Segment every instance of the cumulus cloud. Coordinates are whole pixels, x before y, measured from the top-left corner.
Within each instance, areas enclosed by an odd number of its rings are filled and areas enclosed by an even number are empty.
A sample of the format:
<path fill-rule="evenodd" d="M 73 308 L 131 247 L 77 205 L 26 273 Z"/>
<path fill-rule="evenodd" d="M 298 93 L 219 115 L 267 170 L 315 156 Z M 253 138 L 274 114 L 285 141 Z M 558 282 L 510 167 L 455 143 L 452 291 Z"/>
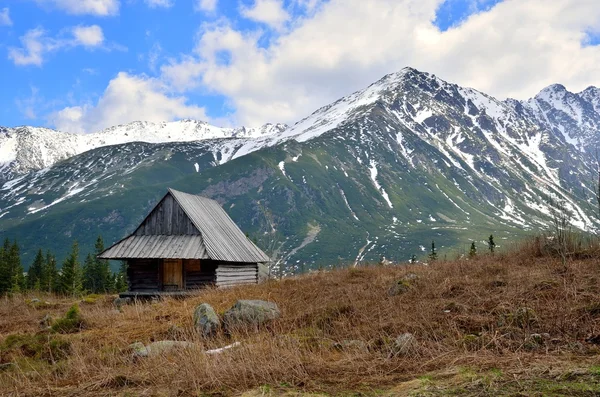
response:
<path fill-rule="evenodd" d="M 13 47 L 9 48 L 8 56 L 15 64 L 20 66 L 29 65 L 41 66 L 44 61 L 44 56 L 55 51 L 81 46 L 88 48 L 94 48 L 102 45 L 104 41 L 104 37 L 102 29 L 95 24 L 90 26 L 79 26 L 65 30 L 56 37 L 49 37 L 47 31 L 40 27 L 27 31 L 24 36 L 19 38 L 23 46 L 19 48 Z"/>
<path fill-rule="evenodd" d="M 134 76 L 121 71 L 115 78 L 111 80 L 103 94 L 96 104 L 88 104 L 63 108 L 50 116 L 49 121 L 60 130 L 72 132 L 94 132 L 110 126 L 126 123 L 137 120 L 160 122 L 185 118 L 206 119 L 205 109 L 192 105 L 188 105 L 185 98 L 178 96 L 170 96 L 166 91 L 164 86 L 160 81 L 144 76 Z"/>
<path fill-rule="evenodd" d="M 10 17 L 9 8 L 5 7 L 1 9 L 0 10 L 0 26 L 11 26 L 14 24 L 13 23 Z"/>
<path fill-rule="evenodd" d="M 77 43 L 87 47 L 94 47 L 102 44 L 104 40 L 103 30 L 97 25 L 93 25 L 91 26 L 78 26 L 73 29 L 73 34 L 75 39 Z"/>
<path fill-rule="evenodd" d="M 593 46 L 586 42 L 590 31 L 597 31 L 600 26 L 600 4 L 595 0 L 506 0 L 492 7 L 485 7 L 446 31 L 442 31 L 434 24 L 436 12 L 444 0 L 332 0 L 319 4 L 313 14 L 295 17 L 288 25 L 287 30 L 265 44 L 260 32 L 241 31 L 226 21 L 202 27 L 194 52 L 164 66 L 162 78 L 177 91 L 208 90 L 226 96 L 235 110 L 235 119 L 239 124 L 256 125 L 270 121 L 294 122 L 321 106 L 368 85 L 386 74 L 408 66 L 434 73 L 444 79 L 487 92 L 498 97 L 528 98 L 545 86 L 560 81 L 572 90 L 580 90 L 591 84 L 600 85 L 600 46 Z M 266 18 L 266 11 L 262 16 L 263 23 L 282 24 L 286 17 Z M 243 10 L 246 15 L 268 0 Z"/>
<path fill-rule="evenodd" d="M 282 0 L 255 0 L 253 5 L 250 7 L 242 6 L 240 12 L 244 17 L 257 22 L 263 23 L 273 28 L 278 30 L 282 29 L 284 23 L 290 19 L 290 15 L 284 10 Z"/>
<path fill-rule="evenodd" d="M 215 12 L 217 5 L 217 0 L 195 0 L 194 7 L 195 11 Z"/>
<path fill-rule="evenodd" d="M 79 15 L 86 15 L 109 16 L 118 14 L 120 5 L 119 0 L 35 0 L 38 4 L 55 8 L 62 10 L 70 14 Z"/>
<path fill-rule="evenodd" d="M 174 4 L 174 0 L 145 0 L 145 2 L 149 7 L 154 8 L 169 8 L 173 6 Z"/>

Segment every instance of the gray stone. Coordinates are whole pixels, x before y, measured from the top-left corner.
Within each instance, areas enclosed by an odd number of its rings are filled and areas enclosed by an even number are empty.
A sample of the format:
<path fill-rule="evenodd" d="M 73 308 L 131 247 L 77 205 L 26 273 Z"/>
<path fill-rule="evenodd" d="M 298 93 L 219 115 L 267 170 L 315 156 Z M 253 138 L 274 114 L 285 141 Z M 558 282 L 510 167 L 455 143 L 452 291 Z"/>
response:
<path fill-rule="evenodd" d="M 36 298 L 34 298 L 29 301 L 32 303 L 39 303 L 40 301 L 40 299 Z"/>
<path fill-rule="evenodd" d="M 418 353 L 419 346 L 417 341 L 413 334 L 409 333 L 403 333 L 396 338 L 394 342 L 392 351 L 394 355 L 410 356 Z"/>
<path fill-rule="evenodd" d="M 132 299 L 128 297 L 126 298 L 122 298 L 118 297 L 113 301 L 113 305 L 118 308 L 120 308 L 125 305 L 128 305 L 132 303 Z"/>
<path fill-rule="evenodd" d="M 224 314 L 223 319 L 225 325 L 228 331 L 231 331 L 237 328 L 242 328 L 246 329 L 251 328 L 255 329 L 272 320 L 279 318 L 281 313 L 278 307 L 275 303 L 261 300 L 239 300 Z"/>
<path fill-rule="evenodd" d="M 40 321 L 40 327 L 45 329 L 51 326 L 53 320 L 51 316 L 48 314 L 46 314 Z"/>
<path fill-rule="evenodd" d="M 140 342 L 136 342 L 134 343 L 129 345 L 128 348 L 133 351 L 133 356 L 136 357 L 144 357 L 148 356 L 148 351 L 144 344 Z"/>
<path fill-rule="evenodd" d="M 221 323 L 219 318 L 212 306 L 206 303 L 202 303 L 196 307 L 193 318 L 194 326 L 198 333 L 199 333 L 205 337 L 209 337 L 215 335 L 221 327 Z"/>
<path fill-rule="evenodd" d="M 159 341 L 153 342 L 146 346 L 139 342 L 134 343 L 128 346 L 133 352 L 133 357 L 152 357 L 157 356 L 163 354 L 167 354 L 179 349 L 185 349 L 190 348 L 194 346 L 194 344 L 190 342 L 167 340 Z"/>
<path fill-rule="evenodd" d="M 359 340 L 343 340 L 338 342 L 333 345 L 333 348 L 343 351 L 355 351 L 368 352 L 368 348 L 367 344 L 363 341 Z"/>

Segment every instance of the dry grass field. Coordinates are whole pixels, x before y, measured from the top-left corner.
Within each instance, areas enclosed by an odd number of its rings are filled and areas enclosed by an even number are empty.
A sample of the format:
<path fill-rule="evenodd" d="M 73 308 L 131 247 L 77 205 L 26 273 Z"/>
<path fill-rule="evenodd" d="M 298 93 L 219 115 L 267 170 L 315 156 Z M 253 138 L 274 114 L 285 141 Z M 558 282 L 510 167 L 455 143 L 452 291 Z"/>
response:
<path fill-rule="evenodd" d="M 483 396 L 491 395 L 600 396 L 600 255 L 595 248 L 581 248 L 565 262 L 544 252 L 541 241 L 532 239 L 510 252 L 452 261 L 439 261 L 431 265 L 373 266 L 323 272 L 256 285 L 219 290 L 208 289 L 193 298 L 133 304 L 117 309 L 111 304 L 115 296 L 93 296 L 85 298 L 59 298 L 51 296 L 16 296 L 0 300 L 0 395 L 31 396 L 67 395 L 72 396 L 116 395 L 125 396 L 207 396 L 352 395 L 427 396 L 450 395 Z M 207 301 L 221 314 L 239 299 L 261 299 L 276 302 L 282 311 L 282 317 L 257 331 L 241 331 L 204 340 L 193 330 L 192 315 L 196 305 Z M 152 357 L 134 358 L 127 345 L 139 341 L 145 343 L 162 340 L 182 340 L 195 342 L 194 347 Z M 80 306 L 82 326 L 70 334 L 44 329 L 39 323 L 47 314 L 56 319 L 64 315 L 75 302 Z M 412 333 L 416 342 L 408 349 L 398 349 L 394 344 L 397 335 Z M 240 341 L 242 345 L 213 356 L 202 352 Z M 389 293 L 399 285 L 397 294 Z"/>

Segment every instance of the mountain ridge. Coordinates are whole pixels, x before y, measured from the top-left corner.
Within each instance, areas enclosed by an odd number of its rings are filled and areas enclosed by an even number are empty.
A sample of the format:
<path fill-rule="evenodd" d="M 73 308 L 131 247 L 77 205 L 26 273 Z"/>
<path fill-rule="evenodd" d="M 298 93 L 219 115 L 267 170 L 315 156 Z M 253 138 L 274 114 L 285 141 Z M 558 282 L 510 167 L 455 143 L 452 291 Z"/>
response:
<path fill-rule="evenodd" d="M 53 230 L 55 242 L 66 245 L 76 234 L 91 242 L 100 231 L 109 242 L 131 230 L 167 186 L 217 199 L 239 225 L 276 259 L 286 273 L 317 266 L 324 261 L 352 263 L 384 257 L 406 261 L 413 253 L 423 253 L 433 237 L 440 249 L 456 248 L 460 241 L 473 241 L 493 233 L 501 241 L 546 228 L 556 210 L 567 211 L 574 227 L 594 231 L 600 225 L 589 209 L 594 203 L 592 156 L 599 131 L 593 122 L 600 116 L 593 105 L 597 90 L 587 89 L 586 98 L 573 98 L 554 89 L 553 101 L 545 94 L 533 101 L 499 100 L 479 91 L 449 83 L 433 75 L 408 68 L 386 76 L 367 87 L 319 109 L 292 126 L 253 138 L 218 138 L 192 142 L 143 143 L 133 142 L 96 148 L 37 171 L 33 171 L 3 183 L 0 189 L 0 229 L 20 238 L 27 245 L 38 244 L 44 237 L 43 230 Z"/>

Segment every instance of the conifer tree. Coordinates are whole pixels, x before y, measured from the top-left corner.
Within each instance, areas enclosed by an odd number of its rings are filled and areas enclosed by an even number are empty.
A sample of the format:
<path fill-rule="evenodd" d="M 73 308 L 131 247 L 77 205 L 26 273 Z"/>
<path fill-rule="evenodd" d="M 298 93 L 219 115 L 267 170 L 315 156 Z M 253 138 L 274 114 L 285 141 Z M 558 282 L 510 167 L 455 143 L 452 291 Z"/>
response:
<path fill-rule="evenodd" d="M 4 245 L 0 247 L 0 295 L 5 294 L 10 288 L 10 282 L 11 278 L 9 273 L 9 269 L 7 259 L 8 255 L 8 251 L 10 248 L 10 242 L 7 237 L 4 243 Z"/>
<path fill-rule="evenodd" d="M 488 247 L 491 253 L 493 254 L 495 249 L 496 243 L 495 245 L 494 239 L 492 233 L 489 237 L 488 242 Z"/>
<path fill-rule="evenodd" d="M 45 261 L 44 256 L 41 249 L 39 249 L 33 262 L 29 268 L 27 275 L 27 285 L 29 289 L 40 290 L 42 289 L 42 278 L 44 270 Z"/>
<path fill-rule="evenodd" d="M 430 262 L 435 262 L 437 259 L 437 252 L 435 247 L 435 243 L 432 239 L 431 247 L 431 251 L 429 255 L 429 258 Z"/>
<path fill-rule="evenodd" d="M 417 261 L 416 255 L 414 253 L 411 257 L 410 262 L 412 264 L 416 263 Z"/>
<path fill-rule="evenodd" d="M 53 254 L 48 250 L 46 254 L 44 266 L 41 278 L 41 282 L 42 290 L 48 292 L 55 292 L 60 289 L 59 282 L 59 275 L 56 266 L 56 260 Z"/>
<path fill-rule="evenodd" d="M 98 286 L 98 292 L 106 293 L 111 291 L 113 288 L 113 276 L 110 267 L 109 261 L 104 259 L 99 259 L 98 257 L 104 250 L 104 243 L 102 238 L 99 234 L 95 244 L 95 248 L 94 259 L 96 263 L 97 276 L 99 281 Z"/>
<path fill-rule="evenodd" d="M 123 292 L 127 291 L 128 287 L 127 282 L 127 262 L 125 261 L 121 261 L 121 264 L 119 270 L 115 275 L 115 288 L 116 292 Z"/>
<path fill-rule="evenodd" d="M 98 279 L 97 264 L 92 255 L 88 253 L 84 262 L 82 270 L 83 280 L 83 289 L 92 293 L 96 293 L 98 289 Z"/>
<path fill-rule="evenodd" d="M 82 280 L 81 269 L 79 261 L 79 249 L 77 241 L 74 241 L 71 252 L 65 261 L 62 266 L 62 273 L 60 279 L 60 292 L 69 295 L 76 295 L 82 292 Z"/>
<path fill-rule="evenodd" d="M 474 258 L 477 254 L 477 249 L 474 241 L 473 240 L 470 248 L 469 255 L 470 258 Z"/>
<path fill-rule="evenodd" d="M 26 289 L 25 280 L 23 269 L 20 258 L 20 250 L 16 240 L 10 245 L 9 251 L 5 252 L 5 256 L 6 262 L 8 266 L 8 274 L 10 278 L 10 283 L 9 292 L 18 292 L 22 291 Z"/>

